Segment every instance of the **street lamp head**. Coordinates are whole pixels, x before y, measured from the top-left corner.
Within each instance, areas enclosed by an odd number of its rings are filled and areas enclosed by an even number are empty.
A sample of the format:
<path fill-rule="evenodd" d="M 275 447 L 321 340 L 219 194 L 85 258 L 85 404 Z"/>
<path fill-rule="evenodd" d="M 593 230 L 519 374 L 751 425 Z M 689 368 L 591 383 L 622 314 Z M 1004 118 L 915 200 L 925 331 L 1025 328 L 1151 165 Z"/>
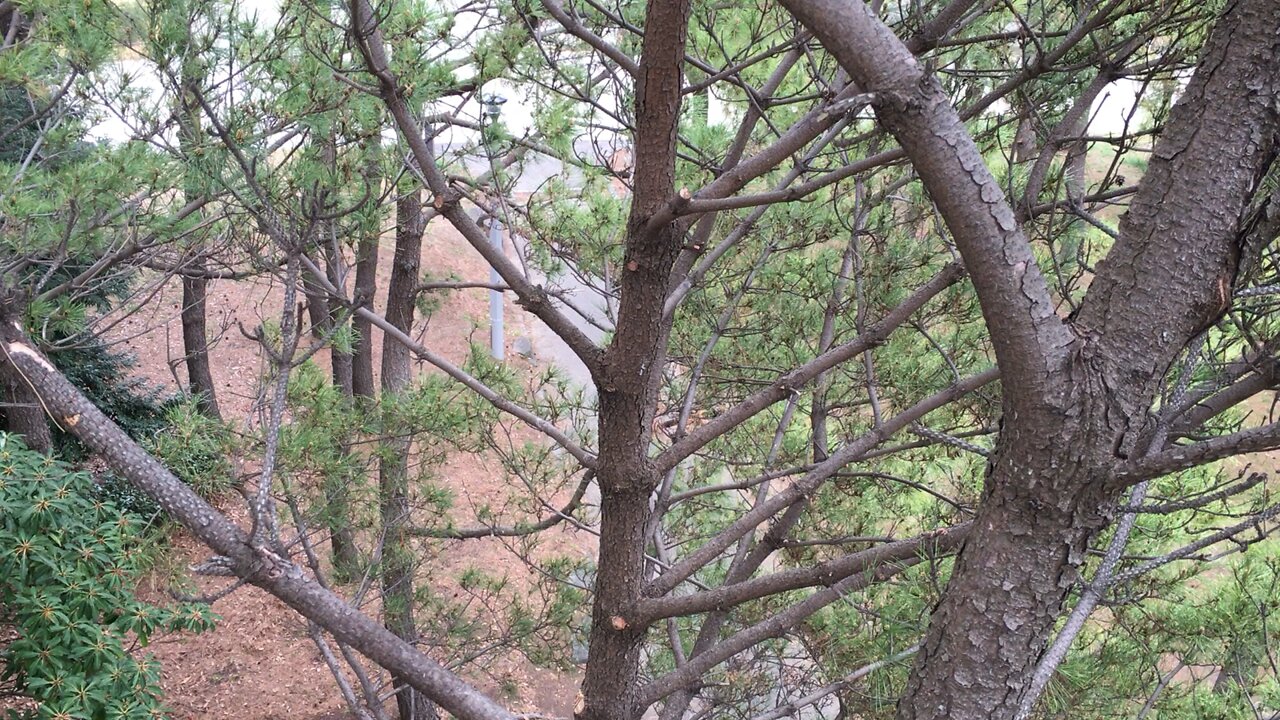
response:
<path fill-rule="evenodd" d="M 497 94 L 489 94 L 482 97 L 484 105 L 484 114 L 492 121 L 496 121 L 500 115 L 501 111 L 501 106 L 507 102 L 506 98 Z"/>

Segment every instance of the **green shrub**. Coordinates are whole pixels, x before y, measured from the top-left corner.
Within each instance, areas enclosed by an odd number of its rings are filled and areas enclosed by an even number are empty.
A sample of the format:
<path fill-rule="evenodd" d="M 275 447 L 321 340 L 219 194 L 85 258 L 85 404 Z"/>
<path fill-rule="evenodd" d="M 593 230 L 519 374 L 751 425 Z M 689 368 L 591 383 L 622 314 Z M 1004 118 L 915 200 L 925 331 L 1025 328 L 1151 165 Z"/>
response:
<path fill-rule="evenodd" d="M 202 497 L 211 500 L 231 489 L 235 479 L 230 457 L 235 451 L 233 434 L 227 426 L 202 414 L 194 399 L 186 398 L 168 408 L 164 415 L 162 428 L 143 441 L 151 453 Z M 93 497 L 111 503 L 121 510 L 138 516 L 150 527 L 156 527 L 155 520 L 167 517 L 153 499 L 109 470 L 99 475 Z"/>
<path fill-rule="evenodd" d="M 162 428 L 142 443 L 171 471 L 195 490 L 201 497 L 212 499 L 230 490 L 236 482 L 231 457 L 237 450 L 235 436 L 227 425 L 200 412 L 197 402 L 190 397 L 168 405 L 162 417 Z"/>
<path fill-rule="evenodd" d="M 83 718 L 94 720 L 163 717 L 158 667 L 152 659 L 135 657 L 127 649 L 135 643 L 145 646 L 155 631 L 203 631 L 213 626 L 213 616 L 207 607 L 198 605 L 159 607 L 138 601 L 133 595 L 142 552 L 134 542 L 140 519 L 94 496 L 94 482 L 88 473 L 74 472 L 57 460 L 26 450 L 17 436 L 0 433 L 0 610 L 4 622 L 17 630 L 18 636 L 0 655 L 0 681 L 40 703 L 38 717 L 56 720 Z"/>

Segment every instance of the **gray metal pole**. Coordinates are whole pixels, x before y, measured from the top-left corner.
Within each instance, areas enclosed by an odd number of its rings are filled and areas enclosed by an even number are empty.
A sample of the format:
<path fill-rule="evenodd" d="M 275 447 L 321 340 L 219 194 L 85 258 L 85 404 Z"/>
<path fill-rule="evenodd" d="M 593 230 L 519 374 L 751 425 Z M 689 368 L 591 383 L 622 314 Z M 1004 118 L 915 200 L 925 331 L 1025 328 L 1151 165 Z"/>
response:
<path fill-rule="evenodd" d="M 498 290 L 491 290 L 490 295 L 491 341 L 491 355 L 495 360 L 503 361 L 505 353 L 503 318 L 503 292 Z M 507 99 L 498 94 L 490 94 L 482 97 L 483 113 L 489 120 L 491 126 L 498 122 L 502 106 Z M 503 253 L 503 240 L 500 224 L 496 216 L 490 217 L 489 238 L 492 245 L 499 253 Z M 490 282 L 496 286 L 501 284 L 502 280 L 497 271 L 491 267 Z M 485 143 L 486 151 L 489 155 L 491 168 L 493 163 L 492 153 L 483 128 L 481 138 Z M 494 208 L 502 206 L 495 197 Z"/>
<path fill-rule="evenodd" d="M 503 362 L 505 353 L 504 330 L 504 313 L 503 292 L 495 289 L 490 291 L 491 347 L 492 358 Z M 503 240 L 501 228 L 497 218 L 493 216 L 490 220 L 489 233 L 489 239 L 492 245 L 499 253 L 503 252 Z M 502 279 L 495 268 L 491 267 L 490 282 L 494 285 L 502 284 Z"/>

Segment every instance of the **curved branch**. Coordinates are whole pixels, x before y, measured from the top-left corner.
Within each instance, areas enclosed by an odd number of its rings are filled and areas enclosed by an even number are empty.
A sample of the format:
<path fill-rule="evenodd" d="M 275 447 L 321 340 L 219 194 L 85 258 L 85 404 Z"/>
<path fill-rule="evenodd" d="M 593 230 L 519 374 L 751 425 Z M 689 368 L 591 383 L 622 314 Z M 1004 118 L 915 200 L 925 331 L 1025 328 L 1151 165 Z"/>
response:
<path fill-rule="evenodd" d="M 878 120 L 897 138 L 939 209 L 970 272 L 992 340 L 1009 402 L 1026 407 L 1037 407 L 1048 379 L 1067 359 L 1067 350 L 1075 342 L 1072 334 L 1057 315 L 1047 285 L 1029 245 L 1018 226 L 1011 206 L 939 82 L 922 68 L 911 53 L 864 3 L 844 0 L 780 0 L 787 9 L 818 37 L 864 92 L 873 93 Z"/>

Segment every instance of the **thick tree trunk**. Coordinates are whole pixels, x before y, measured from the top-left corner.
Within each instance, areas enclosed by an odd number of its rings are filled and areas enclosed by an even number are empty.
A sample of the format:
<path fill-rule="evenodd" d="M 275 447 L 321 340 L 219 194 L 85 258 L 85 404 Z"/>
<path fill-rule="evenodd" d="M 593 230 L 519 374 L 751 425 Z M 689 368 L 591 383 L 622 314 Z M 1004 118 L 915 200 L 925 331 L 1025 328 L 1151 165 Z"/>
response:
<path fill-rule="evenodd" d="M 383 442 L 379 472 L 379 491 L 383 546 L 381 577 L 384 621 L 389 630 L 411 644 L 419 638 L 414 616 L 414 572 L 416 564 L 407 529 L 410 519 L 408 469 L 412 438 L 394 428 L 384 428 L 397 433 Z M 414 289 L 418 283 L 422 240 L 424 232 L 421 190 L 413 190 L 397 201 L 397 228 L 392 270 L 389 280 L 386 320 L 405 334 L 411 333 L 414 317 Z M 382 346 L 381 385 L 383 393 L 393 395 L 407 389 L 412 373 L 412 358 L 408 348 L 387 335 Z M 405 685 L 404 679 L 393 675 L 393 682 L 402 689 L 396 694 L 400 720 L 426 720 L 438 717 L 434 706 L 424 695 Z"/>
<path fill-rule="evenodd" d="M 47 454 L 52 448 L 52 437 L 45 410 L 38 395 L 16 366 L 6 361 L 5 357 L 0 356 L 0 388 L 3 392 L 3 410 L 7 432 L 20 435 L 28 448 Z"/>
<path fill-rule="evenodd" d="M 1219 318 L 1229 305 L 1239 254 L 1240 219 L 1263 174 L 1274 161 L 1280 124 L 1280 1 L 1245 0 L 1230 4 L 1214 30 L 1199 69 L 1173 112 L 1139 191 L 1120 226 L 1120 241 L 1099 267 L 1074 329 L 1086 339 L 1041 402 L 1044 413 L 1007 413 L 999 450 L 975 524 L 980 528 L 959 557 L 946 593 L 935 613 L 898 715 L 903 718 L 1019 718 L 1032 671 L 1044 652 L 1068 591 L 1073 587 L 1089 541 L 1104 527 L 1119 485 L 1110 479 L 1116 464 L 1145 450 L 1149 412 L 1169 365 L 1187 343 Z M 1006 398 L 1018 390 L 1006 385 Z"/>
<path fill-rule="evenodd" d="M 576 716 L 582 720 L 633 720 L 642 709 L 637 704 L 640 646 L 647 629 L 628 622 L 644 581 L 645 530 L 649 520 L 649 499 L 661 477 L 649 456 L 651 426 L 670 324 L 662 320 L 667 282 L 683 241 L 683 226 L 674 222 L 650 229 L 649 220 L 674 198 L 675 142 L 681 99 L 681 72 L 690 6 L 689 0 L 648 3 L 640 72 L 636 94 L 636 178 L 624 258 L 616 336 L 605 354 L 597 384 L 600 398 L 598 479 L 601 492 L 601 534 L 587 670 L 583 685 L 584 707 Z"/>
<path fill-rule="evenodd" d="M 1013 718 L 1031 672 L 1044 649 L 1068 591 L 1073 587 L 1089 541 L 1106 523 L 1105 450 L 1099 454 L 1099 434 L 1087 431 L 1088 421 L 1069 408 L 1057 416 L 1059 432 L 1048 432 L 1050 416 L 1004 423 L 997 459 L 988 477 L 986 492 L 974 525 L 989 532 L 975 532 L 956 561 L 950 584 L 931 620 L 929 634 L 918 655 L 915 672 L 899 705 L 899 718 Z"/>
<path fill-rule="evenodd" d="M 782 0 L 865 89 L 878 94 L 877 116 L 901 143 L 947 223 L 972 275 L 1001 371 L 1004 406 L 1003 428 L 975 522 L 976 531 L 958 558 L 948 587 L 933 615 L 897 716 L 903 720 L 1005 720 L 1019 715 L 1032 677 L 1091 539 L 1107 524 L 1113 498 L 1124 485 L 1113 476 L 1118 465 L 1142 451 L 1151 434 L 1147 418 L 1166 372 L 1178 353 L 1228 309 L 1240 253 L 1239 239 L 1243 214 L 1275 156 L 1280 120 L 1280 0 L 1240 0 L 1229 3 L 1212 34 L 1199 69 L 1173 111 L 1142 184 L 1120 226 L 1120 238 L 1099 268 L 1072 326 L 1057 318 L 1043 279 L 1003 195 L 939 87 L 865 5 L 837 0 Z"/>

